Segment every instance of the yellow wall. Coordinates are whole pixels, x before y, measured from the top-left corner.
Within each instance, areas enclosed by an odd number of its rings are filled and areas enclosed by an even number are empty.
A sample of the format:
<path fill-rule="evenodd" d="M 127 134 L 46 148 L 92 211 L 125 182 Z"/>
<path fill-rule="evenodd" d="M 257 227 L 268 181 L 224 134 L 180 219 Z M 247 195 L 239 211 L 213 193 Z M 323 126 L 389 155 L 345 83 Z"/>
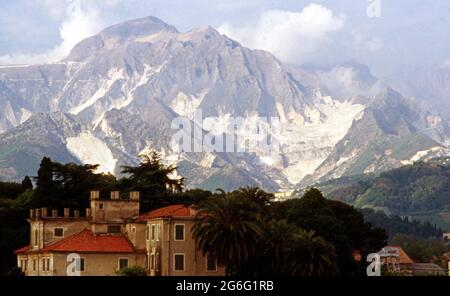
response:
<path fill-rule="evenodd" d="M 206 258 L 200 251 L 196 250 L 196 243 L 192 236 L 192 228 L 195 222 L 192 218 L 183 219 L 179 218 L 177 219 L 156 219 L 148 221 L 147 224 L 151 232 L 151 224 L 160 225 L 160 229 L 159 240 L 152 241 L 150 234 L 150 239 L 147 243 L 148 254 L 156 253 L 160 249 L 160 275 L 166 276 L 171 275 L 177 276 L 196 275 L 224 275 L 225 271 L 224 267 L 218 266 L 217 271 L 213 272 L 206 271 Z M 185 260 L 185 271 L 174 271 L 174 254 L 184 254 Z M 176 224 L 185 224 L 185 235 L 183 241 L 176 241 L 174 234 Z M 150 271 L 150 275 L 157 275 L 156 271 Z"/>

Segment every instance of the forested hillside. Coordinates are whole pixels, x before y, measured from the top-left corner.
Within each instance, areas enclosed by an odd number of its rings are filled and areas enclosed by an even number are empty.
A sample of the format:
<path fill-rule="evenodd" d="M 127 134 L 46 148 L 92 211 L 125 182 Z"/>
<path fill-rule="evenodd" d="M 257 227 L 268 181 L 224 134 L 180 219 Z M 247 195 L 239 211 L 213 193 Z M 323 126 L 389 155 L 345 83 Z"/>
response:
<path fill-rule="evenodd" d="M 317 185 L 329 198 L 346 202 L 360 208 L 371 208 L 384 211 L 384 213 L 424 220 L 448 230 L 450 229 L 450 158 L 439 158 L 424 162 L 420 162 L 378 174 L 362 175 L 337 179 Z"/>

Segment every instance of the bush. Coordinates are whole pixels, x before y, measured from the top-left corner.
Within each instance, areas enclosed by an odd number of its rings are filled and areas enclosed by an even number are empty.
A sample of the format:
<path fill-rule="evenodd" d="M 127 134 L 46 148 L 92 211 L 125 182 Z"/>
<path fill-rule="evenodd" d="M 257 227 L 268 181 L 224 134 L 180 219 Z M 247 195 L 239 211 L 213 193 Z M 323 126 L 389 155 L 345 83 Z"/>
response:
<path fill-rule="evenodd" d="M 122 276 L 145 276 L 147 275 L 147 271 L 145 268 L 138 266 L 131 266 L 116 272 L 117 275 Z"/>

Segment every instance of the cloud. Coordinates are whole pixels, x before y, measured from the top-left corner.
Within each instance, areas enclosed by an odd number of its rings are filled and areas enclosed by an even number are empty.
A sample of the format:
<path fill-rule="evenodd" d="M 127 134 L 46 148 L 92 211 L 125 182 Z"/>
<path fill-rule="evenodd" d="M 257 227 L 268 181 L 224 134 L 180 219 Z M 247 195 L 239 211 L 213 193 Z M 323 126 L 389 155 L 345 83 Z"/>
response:
<path fill-rule="evenodd" d="M 29 54 L 16 54 L 0 56 L 0 64 L 34 64 L 39 63 L 54 62 L 64 58 L 77 43 L 83 39 L 99 32 L 106 25 L 102 20 L 100 11 L 97 6 L 95 6 L 81 0 L 74 0 L 76 1 L 66 2 L 65 17 L 59 28 L 59 34 L 61 39 L 61 43 L 50 50 L 45 52 Z M 49 9 L 48 14 L 55 17 L 59 14 L 59 9 L 53 8 Z M 46 7 L 52 7 L 51 4 L 54 1 L 48 0 L 44 2 Z"/>
<path fill-rule="evenodd" d="M 235 26 L 229 23 L 225 23 L 218 28 L 220 32 L 240 42 L 247 47 L 266 50 L 272 53 L 285 62 L 300 64 L 307 61 L 315 52 L 323 49 L 330 41 L 329 37 L 331 33 L 340 31 L 344 28 L 345 18 L 343 15 L 336 16 L 329 8 L 316 4 L 310 4 L 301 11 L 297 12 L 277 10 L 268 10 L 262 14 L 256 24 L 250 24 L 246 26 Z"/>
<path fill-rule="evenodd" d="M 359 95 L 368 96 L 373 96 L 380 92 L 384 86 L 382 81 L 378 80 L 369 73 L 364 73 L 365 69 L 358 65 L 350 66 L 341 65 L 333 67 L 331 70 L 323 71 L 318 71 L 317 74 L 322 82 L 331 93 L 332 96 L 338 99 L 347 99 L 351 97 Z"/>

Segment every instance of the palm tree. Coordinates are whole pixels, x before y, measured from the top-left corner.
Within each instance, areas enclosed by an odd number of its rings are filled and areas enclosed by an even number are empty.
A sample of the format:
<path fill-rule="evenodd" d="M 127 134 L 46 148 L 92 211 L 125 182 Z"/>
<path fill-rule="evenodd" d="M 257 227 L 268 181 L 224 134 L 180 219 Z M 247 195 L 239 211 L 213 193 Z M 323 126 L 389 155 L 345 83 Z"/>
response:
<path fill-rule="evenodd" d="M 285 220 L 274 220 L 273 219 L 264 223 L 264 232 L 263 237 L 260 241 L 257 251 L 241 267 L 239 271 L 241 276 L 284 276 L 289 275 L 290 270 L 289 269 L 291 261 L 292 261 L 290 252 L 292 244 L 292 237 L 297 229 L 295 225 L 287 223 Z"/>
<path fill-rule="evenodd" d="M 269 205 L 272 200 L 274 199 L 274 195 L 266 192 L 257 187 L 243 187 L 233 193 L 239 195 L 252 201 L 258 205 L 262 208 Z"/>
<path fill-rule="evenodd" d="M 198 219 L 193 228 L 193 235 L 196 240 L 197 248 L 202 251 L 204 255 L 208 254 L 216 258 L 218 263 L 225 266 L 227 274 L 230 274 L 231 270 L 237 268 L 239 264 L 255 253 L 259 240 L 262 235 L 262 230 L 259 224 L 256 214 L 251 210 L 248 201 L 238 196 L 230 194 L 207 200 L 200 205 L 200 210 L 197 214 Z"/>
<path fill-rule="evenodd" d="M 293 235 L 293 243 L 291 248 L 289 257 L 291 258 L 291 262 L 288 268 L 290 275 L 311 276 L 325 276 L 336 275 L 338 272 L 334 247 L 320 236 L 316 236 L 314 231 L 307 231 L 301 230 Z"/>

